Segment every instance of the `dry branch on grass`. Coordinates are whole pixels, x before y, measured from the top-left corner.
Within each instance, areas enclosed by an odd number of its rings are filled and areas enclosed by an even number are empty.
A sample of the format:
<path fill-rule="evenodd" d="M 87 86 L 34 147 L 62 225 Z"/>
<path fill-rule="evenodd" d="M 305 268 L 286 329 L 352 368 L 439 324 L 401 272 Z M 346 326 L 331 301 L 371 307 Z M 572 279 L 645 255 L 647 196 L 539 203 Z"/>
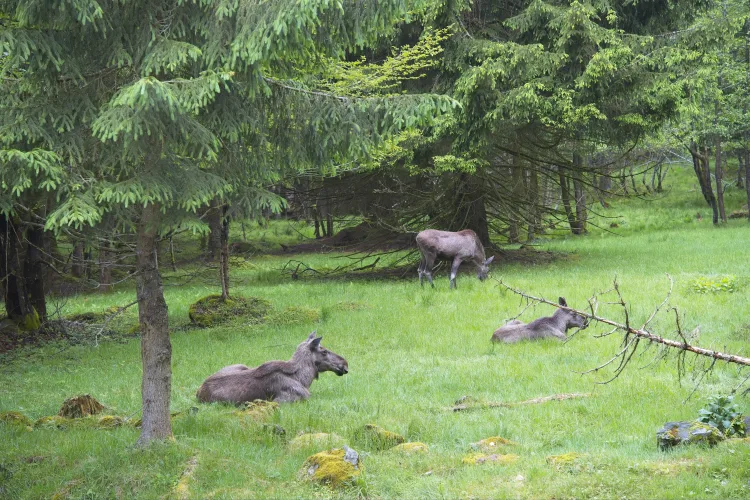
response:
<path fill-rule="evenodd" d="M 619 360 L 613 376 L 603 383 L 609 383 L 620 375 L 637 351 L 638 345 L 642 341 L 663 346 L 665 351 L 657 356 L 657 360 L 665 357 L 670 350 L 676 350 L 678 357 L 678 372 L 681 376 L 685 369 L 685 355 L 689 353 L 711 360 L 710 365 L 704 369 L 701 378 L 714 367 L 717 361 L 723 361 L 743 366 L 750 366 L 750 358 L 700 347 L 693 345 L 688 341 L 690 336 L 684 333 L 679 314 L 675 307 L 671 307 L 667 310 L 675 313 L 676 333 L 680 340 L 666 338 L 646 330 L 649 324 L 668 302 L 671 295 L 673 283 L 672 278 L 668 275 L 670 282 L 670 288 L 664 300 L 655 309 L 643 325 L 639 328 L 633 328 L 630 323 L 630 319 L 628 307 L 621 294 L 616 279 L 611 289 L 599 293 L 588 299 L 589 311 L 587 312 L 563 306 L 543 298 L 534 296 L 505 284 L 500 280 L 496 280 L 500 285 L 532 302 L 542 303 L 579 314 L 590 320 L 613 327 L 611 331 L 595 336 L 598 338 L 605 337 L 619 331 L 624 332 L 620 350 L 607 361 L 591 369 L 584 372 L 584 374 L 598 371 Z M 622 308 L 625 320 L 623 324 L 603 317 L 598 314 L 599 299 L 603 296 L 613 292 L 617 295 L 617 301 L 606 302 L 611 305 L 617 305 Z M 745 378 L 738 386 L 735 391 L 749 379 Z"/>
<path fill-rule="evenodd" d="M 454 406 L 449 409 L 452 411 L 463 411 L 468 410 L 500 407 L 507 408 L 518 406 L 543 403 L 553 401 L 561 401 L 569 399 L 585 398 L 592 395 L 589 393 L 563 393 L 516 402 L 501 402 L 478 400 L 467 396 L 458 400 Z"/>

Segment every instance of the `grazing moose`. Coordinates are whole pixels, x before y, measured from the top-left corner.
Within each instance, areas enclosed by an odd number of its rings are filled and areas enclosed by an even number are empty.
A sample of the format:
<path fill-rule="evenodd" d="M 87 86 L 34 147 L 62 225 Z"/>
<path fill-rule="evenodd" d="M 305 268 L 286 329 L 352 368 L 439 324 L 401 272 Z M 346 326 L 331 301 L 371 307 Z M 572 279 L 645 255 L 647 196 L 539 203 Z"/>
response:
<path fill-rule="evenodd" d="M 290 361 L 270 361 L 252 369 L 240 364 L 227 366 L 207 378 L 195 394 L 200 402 L 230 402 L 237 405 L 258 399 L 288 402 L 307 399 L 310 395 L 309 388 L 320 372 L 332 371 L 341 376 L 348 373 L 348 363 L 344 358 L 320 346 L 321 337 L 315 337 L 317 331 L 313 331 L 306 340 L 299 345 Z"/>
<path fill-rule="evenodd" d="M 577 327 L 582 329 L 586 327 L 586 321 L 584 317 L 576 313 L 562 309 L 558 309 L 551 317 L 543 317 L 526 324 L 518 320 L 514 320 L 501 327 L 494 332 L 491 341 L 498 342 L 512 343 L 526 339 L 530 340 L 548 337 L 556 337 L 563 340 L 567 338 L 566 331 L 571 328 Z M 559 297 L 559 304 L 564 307 L 568 307 L 565 298 Z"/>
<path fill-rule="evenodd" d="M 452 260 L 450 280 L 450 288 L 456 288 L 456 275 L 461 262 L 471 260 L 478 268 L 477 277 L 480 281 L 486 279 L 489 272 L 489 265 L 495 256 L 485 260 L 485 252 L 482 244 L 474 231 L 468 229 L 456 232 L 428 229 L 417 234 L 416 241 L 422 257 L 418 270 L 419 274 L 420 285 L 423 285 L 423 276 L 426 276 L 430 283 L 434 287 L 432 276 L 433 265 L 436 259 L 445 260 Z"/>

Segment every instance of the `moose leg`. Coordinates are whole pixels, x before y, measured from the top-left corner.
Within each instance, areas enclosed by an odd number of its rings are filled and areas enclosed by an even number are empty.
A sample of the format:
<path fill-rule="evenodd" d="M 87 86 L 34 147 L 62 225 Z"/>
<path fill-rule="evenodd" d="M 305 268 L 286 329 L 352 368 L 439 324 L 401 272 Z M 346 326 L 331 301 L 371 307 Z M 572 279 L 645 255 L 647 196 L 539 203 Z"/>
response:
<path fill-rule="evenodd" d="M 420 286 L 423 286 L 423 279 L 424 267 L 425 259 L 422 255 L 418 269 L 418 271 Z"/>
<path fill-rule="evenodd" d="M 450 278 L 450 288 L 457 288 L 456 283 L 456 277 L 458 269 L 462 261 L 459 257 L 455 257 L 452 264 Z"/>
<path fill-rule="evenodd" d="M 435 286 L 432 277 L 432 273 L 434 262 L 436 257 L 428 254 L 427 254 L 422 258 L 424 259 L 423 274 L 427 276 L 429 282 L 433 289 Z"/>
<path fill-rule="evenodd" d="M 274 401 L 279 402 L 292 402 L 301 400 L 305 400 L 309 398 L 310 394 L 309 389 L 304 388 L 301 384 L 298 383 L 291 385 L 278 393 L 274 400 Z"/>

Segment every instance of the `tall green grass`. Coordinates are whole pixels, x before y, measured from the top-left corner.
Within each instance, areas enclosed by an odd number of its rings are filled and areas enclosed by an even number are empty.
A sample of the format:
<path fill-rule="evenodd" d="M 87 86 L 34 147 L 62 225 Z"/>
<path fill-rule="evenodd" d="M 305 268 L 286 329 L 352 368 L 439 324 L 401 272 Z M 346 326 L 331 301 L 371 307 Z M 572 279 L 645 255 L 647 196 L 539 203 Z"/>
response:
<path fill-rule="evenodd" d="M 253 265 L 233 272 L 233 293 L 268 298 L 278 312 L 295 304 L 321 310 L 321 322 L 291 325 L 233 323 L 202 330 L 187 327 L 187 306 L 215 289 L 210 276 L 198 283 L 165 289 L 173 332 L 173 410 L 199 407 L 199 412 L 174 419 L 175 442 L 140 450 L 133 448 L 137 429 L 22 432 L 0 425 L 0 491 L 13 498 L 43 498 L 58 492 L 72 498 L 161 497 L 170 493 L 191 458 L 198 462 L 188 487 L 192 498 L 291 498 L 364 496 L 382 498 L 741 498 L 750 496 L 750 444 L 733 440 L 713 449 L 689 448 L 664 453 L 656 448 L 655 431 L 666 421 L 695 418 L 709 395 L 732 391 L 749 373 L 721 364 L 697 387 L 690 373 L 679 379 L 674 356 L 654 363 L 657 347 L 643 348 L 618 380 L 602 385 L 612 370 L 580 375 L 616 354 L 623 338 L 618 334 L 594 338 L 609 329 L 594 324 L 564 344 L 551 340 L 494 347 L 489 340 L 494 329 L 523 310 L 527 303 L 493 281 L 479 282 L 468 269 L 458 277 L 458 290 L 450 291 L 446 274 L 436 278 L 436 289 L 420 288 L 415 273 L 409 281 L 292 280 L 278 272 L 289 257 L 265 256 L 250 259 Z M 746 221 L 733 220 L 725 226 L 713 227 L 688 172 L 675 171 L 667 178 L 668 194 L 646 200 L 614 200 L 605 215 L 619 219 L 617 234 L 595 229 L 588 236 L 548 238 L 542 247 L 562 254 L 554 263 L 541 265 L 500 262 L 493 267 L 493 276 L 515 287 L 552 300 L 564 295 L 571 306 L 583 308 L 592 294 L 609 288 L 616 277 L 629 309 L 631 324 L 641 326 L 670 289 L 667 273 L 675 280 L 669 304 L 678 308 L 685 331 L 699 330 L 698 345 L 749 355 L 750 317 L 748 250 L 750 230 Z M 244 426 L 229 407 L 198 404 L 193 395 L 204 378 L 228 363 L 255 365 L 271 359 L 286 359 L 313 328 L 323 336 L 323 344 L 348 359 L 351 373 L 340 378 L 326 372 L 313 384 L 309 401 L 283 405 L 273 420 L 293 435 L 301 431 L 336 432 L 364 453 L 364 477 L 353 488 L 337 491 L 299 481 L 299 471 L 305 458 L 319 449 L 290 450 L 283 441 Z M 33 418 L 56 413 L 65 397 L 88 392 L 123 415 L 139 415 L 141 373 L 139 343 L 135 340 L 71 346 L 55 344 L 5 357 L 0 372 L 0 410 L 18 410 Z M 357 447 L 356 431 L 371 422 L 430 446 L 429 453 L 411 457 Z M 521 457 L 511 465 L 465 465 L 461 460 L 475 441 L 498 434 L 518 443 L 507 450 Z M 591 397 L 558 402 L 463 412 L 446 410 L 462 395 L 509 402 L 574 391 Z M 64 305 L 68 312 L 95 310 L 132 301 L 132 289 L 110 294 L 79 296 Z M 692 284 L 698 277 L 736 276 L 735 292 L 699 293 Z M 674 336 L 674 313 L 665 310 L 649 325 L 655 333 Z M 294 256 L 317 268 L 335 268 L 341 260 L 331 254 Z M 555 466 L 546 457 L 571 452 L 581 455 L 571 465 Z M 541 305 L 525 310 L 522 321 L 551 313 L 554 309 Z M 622 321 L 621 309 L 604 303 L 598 313 Z M 748 398 L 738 398 L 739 406 L 750 413 Z"/>

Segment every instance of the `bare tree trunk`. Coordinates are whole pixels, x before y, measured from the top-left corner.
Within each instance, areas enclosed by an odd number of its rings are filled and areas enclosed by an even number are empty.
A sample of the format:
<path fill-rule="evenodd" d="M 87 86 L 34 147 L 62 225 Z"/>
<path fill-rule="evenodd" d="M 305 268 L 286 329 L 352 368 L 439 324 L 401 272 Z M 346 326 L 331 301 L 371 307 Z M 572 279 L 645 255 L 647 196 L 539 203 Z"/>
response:
<path fill-rule="evenodd" d="M 511 190 L 512 194 L 511 207 L 509 221 L 509 234 L 508 239 L 509 243 L 519 243 L 519 206 L 521 205 L 523 186 L 523 173 L 518 155 L 513 155 L 513 165 L 511 168 Z"/>
<path fill-rule="evenodd" d="M 109 241 L 106 241 L 101 244 L 99 251 L 99 291 L 109 291 L 112 287 L 112 260 L 113 254 L 110 250 L 111 245 Z"/>
<path fill-rule="evenodd" d="M 576 208 L 576 217 L 577 225 L 574 234 L 583 234 L 587 232 L 586 223 L 587 225 L 587 211 L 585 191 L 582 179 L 583 173 L 583 158 L 579 153 L 573 153 L 573 161 L 575 168 L 573 175 L 573 180 Z"/>
<path fill-rule="evenodd" d="M 143 208 L 137 231 L 136 258 L 136 281 L 141 335 L 142 377 L 142 425 L 138 445 L 143 446 L 154 440 L 160 440 L 172 438 L 170 414 L 171 378 L 171 345 L 168 327 L 168 312 L 163 290 L 161 277 L 156 266 L 156 257 L 160 212 L 158 204 L 150 203 Z"/>
<path fill-rule="evenodd" d="M 44 283 L 44 268 L 42 254 L 44 246 L 44 228 L 28 226 L 26 231 L 27 249 L 24 261 L 24 286 L 28 299 L 29 306 L 35 310 L 38 315 L 40 323 L 44 323 L 47 318 L 47 314 Z"/>
<path fill-rule="evenodd" d="M 537 228 L 539 225 L 539 187 L 538 172 L 533 168 L 528 171 L 529 186 L 528 189 L 528 205 L 530 208 L 530 212 L 527 236 L 527 241 L 531 242 L 535 239 Z"/>
<path fill-rule="evenodd" d="M 458 228 L 449 228 L 455 230 L 468 228 L 473 230 L 477 235 L 483 245 L 488 246 L 490 243 L 486 211 L 481 181 L 474 175 L 462 173 L 459 177 L 457 197 L 457 207 L 465 213 L 465 226 Z"/>
<path fill-rule="evenodd" d="M 221 248 L 222 220 L 222 205 L 218 199 L 212 199 L 206 218 L 209 228 L 209 233 L 207 245 L 207 251 L 206 260 L 211 261 L 216 261 L 220 259 Z"/>
<path fill-rule="evenodd" d="M 2 283 L 2 297 L 4 301 L 7 316 L 14 321 L 22 321 L 30 311 L 27 305 L 25 292 L 23 288 L 23 280 L 18 252 L 19 238 L 18 230 L 11 217 L 0 213 L 0 283 Z"/>
<path fill-rule="evenodd" d="M 693 142 L 690 147 L 690 151 L 693 159 L 694 170 L 697 176 L 702 193 L 706 201 L 712 209 L 713 213 L 713 220 L 714 224 L 718 224 L 718 210 L 712 187 L 710 173 L 708 153 L 707 148 L 703 148 L 702 154 L 701 149 L 697 144 Z"/>
<path fill-rule="evenodd" d="M 71 272 L 72 276 L 79 278 L 83 277 L 84 271 L 84 242 L 80 241 L 76 241 L 74 245 L 72 257 Z"/>
<path fill-rule="evenodd" d="M 229 230 L 229 220 L 227 215 L 228 205 L 224 204 L 223 209 L 221 240 L 220 269 L 220 275 L 222 290 L 222 299 L 227 300 L 229 297 L 229 269 L 228 262 L 229 252 L 228 248 Z"/>
<path fill-rule="evenodd" d="M 744 177 L 743 173 L 744 165 L 744 159 L 743 152 L 741 149 L 737 152 L 738 166 L 736 182 L 735 186 L 739 188 L 744 188 Z"/>
<path fill-rule="evenodd" d="M 727 222 L 724 201 L 723 176 L 722 153 L 721 140 L 717 138 L 715 149 L 715 171 L 716 193 L 719 215 L 722 222 Z"/>
<path fill-rule="evenodd" d="M 578 223 L 571 207 L 569 187 L 569 183 L 564 171 L 561 167 L 558 167 L 558 172 L 561 191 L 561 196 L 564 209 L 569 222 L 570 229 L 575 235 L 578 227 Z"/>

